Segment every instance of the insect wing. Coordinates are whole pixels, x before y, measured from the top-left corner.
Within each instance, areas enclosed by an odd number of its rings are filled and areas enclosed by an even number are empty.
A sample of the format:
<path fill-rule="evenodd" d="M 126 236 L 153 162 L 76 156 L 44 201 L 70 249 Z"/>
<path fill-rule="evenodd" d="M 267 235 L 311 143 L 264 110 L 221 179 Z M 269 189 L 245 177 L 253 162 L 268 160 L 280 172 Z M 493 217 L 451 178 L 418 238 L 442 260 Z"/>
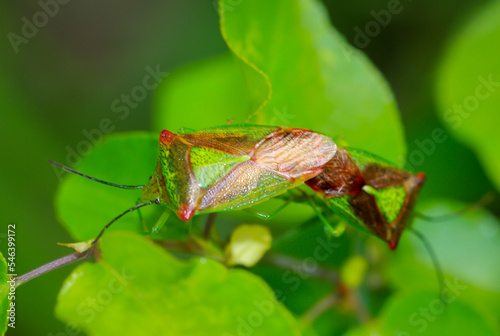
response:
<path fill-rule="evenodd" d="M 277 130 L 262 139 L 249 153 L 250 160 L 236 166 L 211 188 L 206 190 L 199 206 L 199 212 L 221 211 L 240 208 L 256 204 L 282 193 L 302 183 L 306 180 L 320 173 L 322 168 L 335 154 L 336 146 L 333 140 L 325 136 L 308 130 L 287 128 Z"/>

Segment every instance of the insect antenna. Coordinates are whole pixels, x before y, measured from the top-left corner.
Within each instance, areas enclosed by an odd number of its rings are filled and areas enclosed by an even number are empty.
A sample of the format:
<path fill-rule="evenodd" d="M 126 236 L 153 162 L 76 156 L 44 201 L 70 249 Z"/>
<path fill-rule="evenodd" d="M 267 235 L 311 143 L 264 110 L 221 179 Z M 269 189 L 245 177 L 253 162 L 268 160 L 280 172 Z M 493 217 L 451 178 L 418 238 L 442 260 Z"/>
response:
<path fill-rule="evenodd" d="M 440 291 L 440 293 L 442 293 L 445 287 L 444 279 L 444 275 L 443 271 L 436 254 L 435 251 L 426 237 L 419 231 L 411 227 L 407 229 L 411 232 L 422 242 L 426 249 L 436 270 L 436 274 Z"/>
<path fill-rule="evenodd" d="M 48 160 L 49 163 L 64 170 L 83 177 L 96 182 L 115 187 L 125 189 L 140 189 L 142 188 L 146 186 L 144 185 L 122 185 L 116 184 L 98 179 L 84 174 L 62 165 L 49 159 Z"/>
<path fill-rule="evenodd" d="M 155 203 L 157 202 L 153 200 L 148 202 L 135 205 L 135 206 L 128 209 L 116 217 L 111 221 L 107 224 L 104 227 L 92 243 L 92 246 L 95 246 L 106 230 L 115 222 L 127 213 L 132 212 L 142 207 L 144 207 Z"/>
<path fill-rule="evenodd" d="M 495 192 L 491 191 L 481 197 L 478 201 L 463 208 L 455 212 L 436 216 L 428 216 L 421 213 L 415 212 L 415 216 L 426 221 L 432 222 L 433 221 L 446 221 L 455 218 L 464 214 L 475 210 L 480 209 L 490 204 L 496 197 Z"/>

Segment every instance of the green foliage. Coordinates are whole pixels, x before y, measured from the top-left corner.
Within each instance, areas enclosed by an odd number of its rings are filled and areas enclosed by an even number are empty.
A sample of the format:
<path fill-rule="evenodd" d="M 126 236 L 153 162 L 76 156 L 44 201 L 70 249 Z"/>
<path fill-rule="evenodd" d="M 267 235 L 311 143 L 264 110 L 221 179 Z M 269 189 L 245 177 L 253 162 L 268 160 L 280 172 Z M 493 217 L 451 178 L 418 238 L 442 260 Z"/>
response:
<path fill-rule="evenodd" d="M 228 9 L 225 1 L 221 1 L 221 30 L 228 46 L 235 56 L 236 63 L 229 57 L 223 57 L 187 68 L 169 79 L 159 91 L 154 129 L 166 127 L 172 130 L 180 127 L 203 128 L 223 123 L 230 119 L 239 124 L 247 120 L 248 113 L 257 117 L 249 120 L 261 124 L 309 128 L 331 136 L 342 136 L 349 144 L 378 154 L 394 162 L 400 161 L 406 150 L 403 134 L 395 101 L 387 84 L 378 71 L 361 52 L 351 47 L 329 23 L 324 8 L 315 1 L 244 1 L 233 9 Z M 382 136 L 372 137 L 375 131 Z M 201 116 L 193 119 L 192 114 Z"/>
<path fill-rule="evenodd" d="M 273 293 L 263 281 L 248 271 L 235 269 L 228 269 L 213 260 L 202 258 L 192 258 L 189 262 L 181 261 L 146 239 L 135 234 L 117 232 L 108 235 L 102 240 L 101 247 L 102 258 L 95 264 L 87 263 L 77 268 L 61 289 L 56 313 L 63 320 L 74 323 L 92 335 L 214 335 L 250 333 L 254 335 L 300 335 L 299 327 L 291 315 L 275 298 Z"/>
<path fill-rule="evenodd" d="M 495 1 L 488 4 L 474 15 L 459 31 L 453 40 L 447 51 L 439 71 L 436 93 L 441 108 L 440 115 L 450 131 L 475 151 L 491 180 L 500 188 L 500 152 L 497 147 L 500 142 L 500 133 L 497 128 L 500 123 L 500 64 L 498 60 L 498 42 L 500 38 L 500 2 Z"/>
<path fill-rule="evenodd" d="M 489 319 L 483 314 L 472 306 L 465 303 L 459 300 L 454 300 L 446 304 L 438 298 L 435 292 L 415 291 L 407 291 L 393 297 L 386 305 L 380 315 L 380 327 L 379 332 L 383 335 L 411 335 L 415 334 L 434 335 L 497 335 L 497 332 L 493 326 L 492 319 Z"/>
<path fill-rule="evenodd" d="M 425 233 L 434 249 L 447 277 L 448 284 L 457 284 L 461 289 L 458 296 L 461 301 L 467 301 L 495 315 L 500 309 L 500 268 L 497 263 L 500 258 L 500 238 L 499 231 L 500 223 L 497 218 L 485 210 L 471 212 L 458 218 L 451 218 L 445 221 L 433 222 L 415 221 L 414 226 L 419 231 Z M 402 290 L 410 288 L 425 290 L 435 290 L 437 286 L 436 276 L 427 252 L 421 242 L 411 233 L 406 233 L 401 240 L 397 253 L 392 255 L 392 261 L 387 270 L 387 276 L 394 286 Z M 466 204 L 436 201 L 421 207 L 422 211 L 429 216 L 438 216 L 444 214 L 454 213 L 464 208 Z"/>
<path fill-rule="evenodd" d="M 384 307 L 376 322 L 348 332 L 345 336 L 393 335 L 477 335 L 492 336 L 497 334 L 492 318 L 488 318 L 474 307 L 460 300 L 455 301 L 446 304 L 439 300 L 435 292 L 412 290 L 407 290 L 392 297 Z"/>
<path fill-rule="evenodd" d="M 269 124 L 275 122 L 309 128 L 333 136 L 343 136 L 350 146 L 360 147 L 383 156 L 396 163 L 405 153 L 405 144 L 396 104 L 390 90 L 378 71 L 361 52 L 350 46 L 330 24 L 324 8 L 315 0 L 273 1 L 263 1 L 245 1 L 232 11 L 225 9 L 225 1 L 221 1 L 221 30 L 230 49 L 238 57 L 251 90 L 257 90 L 249 95 L 266 104 L 257 113 L 257 119 L 260 123 Z M 267 88 L 254 84 L 251 67 L 264 78 Z M 371 135 L 374 129 L 386 136 L 375 139 Z"/>
<path fill-rule="evenodd" d="M 172 74 L 159 88 L 156 97 L 156 105 L 153 121 L 153 130 L 160 131 L 166 128 L 173 132 L 183 128 L 187 128 L 197 130 L 224 125 L 230 120 L 242 123 L 250 111 L 245 84 L 237 65 L 230 55 L 224 55 L 219 57 L 188 66 Z"/>

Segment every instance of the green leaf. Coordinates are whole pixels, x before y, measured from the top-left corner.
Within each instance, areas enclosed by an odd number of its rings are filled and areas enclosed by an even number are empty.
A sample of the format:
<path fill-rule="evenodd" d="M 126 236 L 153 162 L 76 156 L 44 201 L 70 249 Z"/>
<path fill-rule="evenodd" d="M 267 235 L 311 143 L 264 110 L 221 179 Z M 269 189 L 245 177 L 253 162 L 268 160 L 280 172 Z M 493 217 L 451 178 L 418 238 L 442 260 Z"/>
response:
<path fill-rule="evenodd" d="M 397 336 L 423 335 L 430 336 L 453 335 L 476 335 L 489 336 L 498 335 L 492 316 L 482 312 L 459 297 L 455 297 L 447 302 L 440 300 L 435 292 L 416 290 L 411 289 L 401 292 L 391 297 L 387 302 L 378 316 L 368 324 L 349 330 L 344 336 L 392 335 Z"/>
<path fill-rule="evenodd" d="M 128 190 L 116 188 L 91 181 L 82 177 L 67 173 L 58 191 L 56 199 L 56 209 L 58 217 L 71 235 L 77 241 L 85 241 L 96 237 L 102 228 L 115 217 L 135 205 L 141 190 Z M 158 136 L 148 133 L 130 133 L 126 134 L 118 134 L 111 136 L 94 148 L 77 169 L 81 172 L 103 180 L 119 184 L 136 185 L 146 184 L 156 166 L 158 142 Z M 147 231 L 142 226 L 137 213 L 132 213 L 123 217 L 109 229 L 131 230 L 142 232 Z M 157 219 L 164 208 L 152 206 L 140 209 L 143 216 L 148 223 Z"/>
<path fill-rule="evenodd" d="M 379 72 L 361 52 L 350 46 L 330 24 L 324 7 L 314 0 L 243 1 L 236 6 L 229 6 L 226 1 L 220 1 L 221 31 L 231 51 L 237 56 L 247 84 L 251 110 L 255 112 L 255 107 L 261 107 L 257 112 L 257 123 L 264 124 L 291 125 L 308 128 L 333 136 L 343 136 L 350 146 L 362 148 L 380 155 L 396 163 L 404 156 L 406 148 L 395 100 L 386 82 Z M 229 92 L 219 92 L 220 100 L 225 99 Z"/>
<path fill-rule="evenodd" d="M 498 335 L 490 319 L 486 318 L 478 310 L 457 298 L 454 301 L 447 303 L 438 299 L 437 295 L 433 292 L 417 291 L 410 291 L 393 296 L 384 307 L 379 317 L 380 323 L 379 331 L 381 335 L 396 335 L 400 336 L 417 335 L 422 334 L 427 336 L 456 335 Z"/>
<path fill-rule="evenodd" d="M 365 325 L 354 327 L 347 331 L 349 332 L 344 333 L 343 336 L 377 336 L 381 334 L 377 331 L 377 327 L 372 324 L 363 324 Z"/>
<path fill-rule="evenodd" d="M 460 288 L 460 298 L 487 311 L 496 312 L 500 311 L 500 266 L 498 262 L 500 258 L 500 224 L 497 218 L 485 210 L 477 210 L 445 221 L 433 222 L 415 221 L 414 226 L 417 230 L 424 234 L 435 251 L 447 279 L 447 286 L 452 285 Z M 396 286 L 402 289 L 412 288 L 429 291 L 438 289 L 434 266 L 430 260 L 429 253 L 425 249 L 423 244 L 410 232 L 406 232 L 403 236 L 397 250 L 391 256 L 392 261 L 389 266 L 387 275 L 390 281 Z M 428 216 L 439 216 L 445 214 L 452 214 L 466 207 L 465 204 L 446 202 L 441 201 L 423 205 L 420 211 Z"/>
<path fill-rule="evenodd" d="M 68 323 L 74 323 L 90 335 L 234 335 L 245 333 L 255 335 L 300 335 L 297 323 L 289 312 L 276 300 L 272 291 L 262 280 L 246 271 L 235 269 L 227 269 L 213 260 L 202 258 L 193 258 L 188 262 L 179 260 L 145 238 L 131 232 L 115 232 L 104 236 L 101 243 L 102 258 L 96 263 L 86 263 L 78 267 L 67 280 L 60 292 L 56 309 L 57 316 Z"/>
<path fill-rule="evenodd" d="M 8 274 L 7 269 L 7 263 L 5 259 L 0 252 L 0 300 L 1 304 L 0 319 L 0 335 L 4 335 L 7 330 L 7 324 L 9 323 L 8 314 L 8 309 L 10 309 L 10 301 L 8 295 L 11 287 L 9 283 L 10 278 L 6 275 Z"/>
<path fill-rule="evenodd" d="M 230 54 L 222 56 L 185 67 L 171 74 L 160 86 L 156 93 L 155 110 L 153 121 L 153 129 L 159 131 L 166 129 L 175 132 L 182 128 L 198 130 L 227 124 L 230 119 L 243 124 L 249 111 L 249 104 L 246 91 L 245 84 L 237 65 Z"/>
<path fill-rule="evenodd" d="M 474 14 L 471 18 L 460 30 L 453 40 L 446 53 L 437 77 L 436 93 L 440 108 L 439 115 L 453 134 L 475 151 L 491 180 L 500 188 L 500 152 L 497 147 L 500 142 L 500 133 L 498 127 L 500 120 L 500 65 L 498 58 L 498 42 L 500 38 L 500 1 L 493 1 Z"/>

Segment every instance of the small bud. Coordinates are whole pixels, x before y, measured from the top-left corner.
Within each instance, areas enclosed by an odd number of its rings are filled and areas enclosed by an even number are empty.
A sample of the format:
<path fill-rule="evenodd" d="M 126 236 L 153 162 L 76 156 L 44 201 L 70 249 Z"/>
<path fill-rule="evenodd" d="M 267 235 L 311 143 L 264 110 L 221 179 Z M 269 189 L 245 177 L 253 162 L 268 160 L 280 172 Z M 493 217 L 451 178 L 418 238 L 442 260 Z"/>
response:
<path fill-rule="evenodd" d="M 231 235 L 230 243 L 227 245 L 225 250 L 229 265 L 242 265 L 249 267 L 255 265 L 270 248 L 272 243 L 272 237 L 268 228 L 261 225 L 253 225 L 243 224 L 236 228 Z"/>
<path fill-rule="evenodd" d="M 94 239 L 89 240 L 84 242 L 70 243 L 67 244 L 63 243 L 57 243 L 58 245 L 67 247 L 72 248 L 76 251 L 80 253 L 81 253 L 89 249 L 91 246 Z"/>

